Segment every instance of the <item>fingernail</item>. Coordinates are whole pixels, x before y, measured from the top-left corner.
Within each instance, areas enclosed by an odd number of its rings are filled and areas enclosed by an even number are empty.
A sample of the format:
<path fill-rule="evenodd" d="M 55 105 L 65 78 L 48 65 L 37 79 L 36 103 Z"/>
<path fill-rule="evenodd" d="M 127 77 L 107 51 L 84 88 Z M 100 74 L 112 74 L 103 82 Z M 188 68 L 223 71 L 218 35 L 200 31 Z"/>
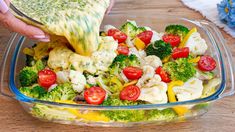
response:
<path fill-rule="evenodd" d="M 45 42 L 49 42 L 51 40 L 48 38 L 41 38 L 43 39 L 38 39 L 38 41 Z"/>
<path fill-rule="evenodd" d="M 44 35 L 34 35 L 33 38 L 37 39 L 41 39 L 48 38 Z"/>
<path fill-rule="evenodd" d="M 7 5 L 4 0 L 0 0 L 0 13 L 1 11 L 4 15 L 9 9 Z"/>

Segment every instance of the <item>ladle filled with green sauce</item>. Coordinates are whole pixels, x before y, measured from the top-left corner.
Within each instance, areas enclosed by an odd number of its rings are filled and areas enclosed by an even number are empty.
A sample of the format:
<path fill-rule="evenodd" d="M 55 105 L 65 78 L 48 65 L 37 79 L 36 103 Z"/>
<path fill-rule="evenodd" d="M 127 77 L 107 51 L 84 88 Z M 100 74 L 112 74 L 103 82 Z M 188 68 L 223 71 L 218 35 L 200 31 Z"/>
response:
<path fill-rule="evenodd" d="M 82 55 L 89 56 L 93 52 L 98 49 L 99 41 L 98 43 L 99 35 L 99 29 L 106 10 L 108 8 L 110 0 L 11 0 L 11 2 L 16 8 L 29 17 L 43 24 L 43 26 L 39 26 L 51 34 L 65 37 L 77 53 Z"/>

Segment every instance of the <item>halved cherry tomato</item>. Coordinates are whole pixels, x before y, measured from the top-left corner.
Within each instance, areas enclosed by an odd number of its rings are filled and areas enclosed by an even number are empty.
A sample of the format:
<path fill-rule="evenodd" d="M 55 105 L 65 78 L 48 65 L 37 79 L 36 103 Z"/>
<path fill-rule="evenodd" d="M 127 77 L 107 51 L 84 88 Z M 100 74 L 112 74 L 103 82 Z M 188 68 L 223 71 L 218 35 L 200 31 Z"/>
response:
<path fill-rule="evenodd" d="M 215 69 L 216 67 L 216 61 L 210 56 L 204 55 L 206 56 L 201 56 L 199 61 L 198 62 L 198 68 L 202 71 L 211 71 Z"/>
<path fill-rule="evenodd" d="M 162 37 L 162 38 L 164 42 L 169 43 L 170 43 L 172 47 L 178 46 L 180 43 L 180 38 L 181 40 L 180 36 L 169 34 L 167 34 Z"/>
<path fill-rule="evenodd" d="M 103 89 L 99 87 L 94 86 L 94 87 L 89 88 L 85 90 L 84 94 L 84 98 L 88 104 L 92 104 L 97 105 L 101 104 L 104 100 L 106 95 L 106 91 Z"/>
<path fill-rule="evenodd" d="M 39 76 L 38 81 L 39 85 L 47 89 L 52 85 L 56 83 L 56 79 L 57 77 L 55 72 L 49 69 L 44 69 L 38 72 L 38 78 Z"/>
<path fill-rule="evenodd" d="M 161 67 L 158 67 L 155 71 L 155 73 L 159 75 L 161 78 L 163 82 L 169 83 L 171 80 L 168 73 L 160 66 Z"/>
<path fill-rule="evenodd" d="M 123 69 L 123 71 L 124 75 L 129 79 L 134 80 L 138 79 L 142 76 L 143 72 L 142 69 L 136 67 L 130 66 Z"/>
<path fill-rule="evenodd" d="M 145 31 L 137 35 L 137 37 L 145 43 L 145 45 L 148 45 L 150 42 L 152 38 L 153 34 L 153 32 L 148 30 L 146 31 Z"/>
<path fill-rule="evenodd" d="M 136 101 L 138 98 L 140 94 L 140 88 L 134 85 L 131 85 L 126 87 L 120 92 L 120 96 L 119 94 L 121 100 L 123 100 Z"/>
<path fill-rule="evenodd" d="M 185 48 L 176 48 L 173 50 L 172 57 L 173 59 L 182 58 L 187 58 L 189 55 L 189 48 L 187 47 L 183 47 Z"/>
<path fill-rule="evenodd" d="M 117 52 L 120 54 L 127 55 L 129 54 L 129 50 L 128 46 L 122 43 L 120 44 L 118 44 Z"/>
<path fill-rule="evenodd" d="M 120 43 L 125 42 L 126 38 L 127 40 L 127 35 L 119 30 L 117 29 L 109 29 L 108 32 L 108 36 L 112 36 L 114 39 L 115 40 L 119 41 L 117 42 Z"/>

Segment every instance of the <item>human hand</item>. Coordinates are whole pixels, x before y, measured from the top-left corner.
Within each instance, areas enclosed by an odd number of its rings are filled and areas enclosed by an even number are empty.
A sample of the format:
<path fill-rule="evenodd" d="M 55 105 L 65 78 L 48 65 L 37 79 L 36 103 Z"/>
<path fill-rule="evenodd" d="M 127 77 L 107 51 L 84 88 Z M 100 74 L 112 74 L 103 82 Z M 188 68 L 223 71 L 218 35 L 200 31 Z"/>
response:
<path fill-rule="evenodd" d="M 31 25 L 29 25 L 18 19 L 10 12 L 8 6 L 10 5 L 10 1 L 8 0 L 0 0 L 0 24 L 7 28 L 8 29 L 14 32 L 20 33 L 21 34 L 29 38 L 37 40 L 44 42 L 46 42 L 50 41 L 49 36 L 40 29 Z"/>

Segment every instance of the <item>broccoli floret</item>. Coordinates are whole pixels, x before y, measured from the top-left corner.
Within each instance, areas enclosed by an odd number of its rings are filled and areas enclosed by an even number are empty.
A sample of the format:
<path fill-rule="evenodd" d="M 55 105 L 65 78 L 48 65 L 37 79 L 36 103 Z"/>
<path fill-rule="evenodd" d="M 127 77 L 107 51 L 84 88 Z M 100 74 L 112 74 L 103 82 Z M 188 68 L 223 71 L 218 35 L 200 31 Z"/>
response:
<path fill-rule="evenodd" d="M 36 86 L 32 88 L 28 87 L 22 87 L 18 90 L 25 95 L 30 97 L 39 99 L 40 97 L 45 96 L 43 95 L 47 93 L 45 89 L 39 86 Z"/>
<path fill-rule="evenodd" d="M 170 44 L 168 44 L 161 40 L 158 40 L 154 42 L 148 45 L 148 46 L 145 50 L 146 54 L 149 55 L 155 55 L 159 57 L 161 59 L 163 59 L 168 56 L 172 53 L 172 48 Z"/>
<path fill-rule="evenodd" d="M 135 34 L 136 32 L 136 36 L 137 35 L 147 30 L 146 27 L 138 27 L 136 30 Z"/>
<path fill-rule="evenodd" d="M 120 30 L 126 34 L 127 35 L 131 37 L 132 38 L 134 38 L 136 34 L 136 30 L 138 29 L 136 25 L 131 21 L 129 21 L 127 22 L 121 26 Z"/>
<path fill-rule="evenodd" d="M 35 83 L 37 82 L 38 75 L 37 74 L 38 71 L 37 70 L 35 67 L 25 67 L 20 71 L 19 76 L 19 80 L 21 84 L 22 87 L 29 86 L 30 86 Z"/>
<path fill-rule="evenodd" d="M 145 111 L 143 110 L 105 110 L 100 112 L 103 114 L 107 117 L 114 121 L 121 121 L 125 122 L 132 121 L 132 122 L 137 121 L 142 121 L 146 119 L 145 116 Z M 103 102 L 103 105 L 106 106 L 114 106 L 131 105 L 138 105 L 138 102 L 126 101 L 128 100 L 123 101 L 117 98 L 112 97 L 108 97 L 108 99 Z"/>
<path fill-rule="evenodd" d="M 44 96 L 40 99 L 44 100 L 53 101 L 58 101 L 73 100 L 77 94 L 75 90 L 73 88 L 71 84 L 72 83 L 63 83 L 65 84 L 60 84 L 53 89 L 53 90 L 49 92 Z"/>
<path fill-rule="evenodd" d="M 173 110 L 170 108 L 162 110 L 151 110 L 147 111 L 147 114 L 148 120 L 160 120 L 158 121 L 165 120 L 172 120 L 177 117 L 177 115 L 174 110 Z"/>
<path fill-rule="evenodd" d="M 164 68 L 170 75 L 171 80 L 180 80 L 185 82 L 189 79 L 193 77 L 196 73 L 196 69 L 194 65 L 193 64 L 188 62 L 188 58 L 181 58 L 179 59 L 178 59 L 173 62 L 174 61 L 170 62 L 164 64 Z"/>
<path fill-rule="evenodd" d="M 62 108 L 54 107 L 41 104 L 37 104 L 31 109 L 33 110 L 31 112 L 33 116 L 44 119 L 51 120 L 55 119 L 58 120 L 72 120 L 76 119 L 76 115 L 73 114 L 66 109 Z"/>
<path fill-rule="evenodd" d="M 37 82 L 38 74 L 37 76 L 38 71 L 39 71 L 45 68 L 45 67 L 44 63 L 40 60 L 37 60 L 39 61 L 35 61 L 37 62 L 32 66 L 31 67 L 27 66 L 22 69 L 19 74 L 19 80 L 21 84 L 21 86 L 25 87 L 26 86 L 30 86 L 35 83 Z"/>
<path fill-rule="evenodd" d="M 177 35 L 181 37 L 181 40 L 183 40 L 183 39 L 187 34 L 189 31 L 190 30 L 186 27 L 182 25 L 169 25 L 165 28 L 165 32 L 168 34 L 172 34 Z"/>
<path fill-rule="evenodd" d="M 110 75 L 111 74 L 115 75 L 119 74 L 122 69 L 128 66 L 139 66 L 140 64 L 140 62 L 137 56 L 133 54 L 129 55 L 131 56 L 120 55 L 116 56 L 116 57 L 113 62 L 109 68 Z"/>

